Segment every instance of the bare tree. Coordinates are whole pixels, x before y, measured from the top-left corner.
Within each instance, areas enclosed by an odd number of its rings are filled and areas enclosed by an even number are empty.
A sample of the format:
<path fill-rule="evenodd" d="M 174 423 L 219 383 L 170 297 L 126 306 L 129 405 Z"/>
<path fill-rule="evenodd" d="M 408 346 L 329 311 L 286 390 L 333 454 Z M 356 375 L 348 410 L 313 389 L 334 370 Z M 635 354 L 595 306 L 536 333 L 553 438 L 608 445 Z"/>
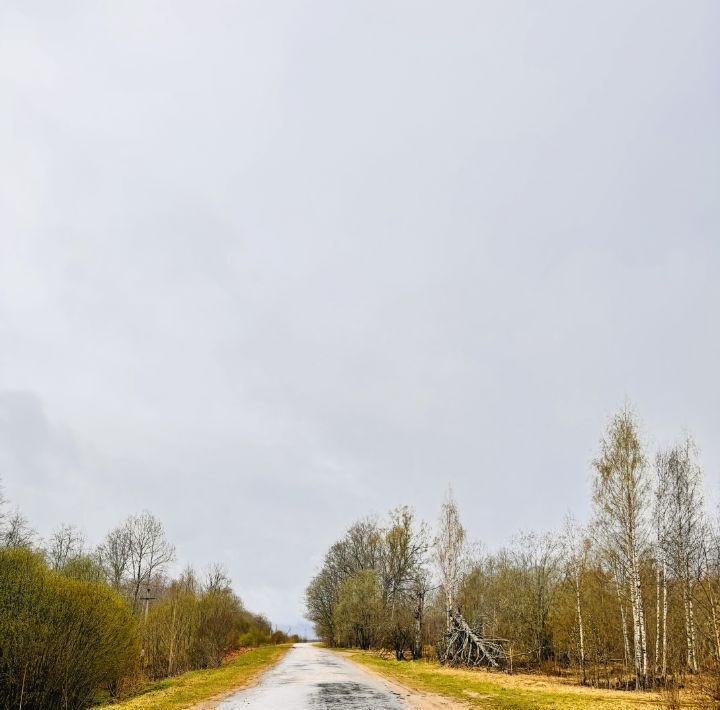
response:
<path fill-rule="evenodd" d="M 214 563 L 206 570 L 204 589 L 208 592 L 225 592 L 231 590 L 231 580 L 224 566 L 218 563 Z"/>
<path fill-rule="evenodd" d="M 130 565 L 130 550 L 131 536 L 128 521 L 110 531 L 106 536 L 103 542 L 98 548 L 98 556 L 105 571 L 110 584 L 117 590 L 121 589 Z"/>
<path fill-rule="evenodd" d="M 57 570 L 62 570 L 69 561 L 82 555 L 85 542 L 84 534 L 75 525 L 61 524 L 50 536 L 47 549 L 48 561 L 51 568 Z"/>
<path fill-rule="evenodd" d="M 529 636 L 532 650 L 539 664 L 551 656 L 551 640 L 548 625 L 548 620 L 553 595 L 559 575 L 559 547 L 557 539 L 551 533 L 539 534 L 531 533 L 521 533 L 514 539 L 512 547 L 509 551 L 509 558 L 516 573 L 516 594 L 517 600 L 516 611 Z"/>
<path fill-rule="evenodd" d="M 137 608 L 141 587 L 150 585 L 154 576 L 175 558 L 175 548 L 166 540 L 164 528 L 160 520 L 147 511 L 137 516 L 130 516 L 126 523 L 128 533 L 131 586 L 131 594 L 133 605 L 133 610 Z"/>
<path fill-rule="evenodd" d="M 306 603 L 308 618 L 312 620 L 320 637 L 328 643 L 335 643 L 335 634 L 333 609 L 337 601 L 340 586 L 345 579 L 351 575 L 364 570 L 377 570 L 381 563 L 383 552 L 383 536 L 375 518 L 368 518 L 355 523 L 348 529 L 343 538 L 332 545 L 325 556 L 321 570 L 312 581 L 306 591 Z"/>
<path fill-rule="evenodd" d="M 612 419 L 606 435 L 601 441 L 600 454 L 593 464 L 596 470 L 594 485 L 594 499 L 599 530 L 606 551 L 616 557 L 622 580 L 628 584 L 633 620 L 633 645 L 636 688 L 644 688 L 647 684 L 647 643 L 640 570 L 641 556 L 647 540 L 646 510 L 648 501 L 649 487 L 646 470 L 646 459 L 634 417 L 629 408 L 625 408 Z"/>
<path fill-rule="evenodd" d="M 610 563 L 612 570 L 612 576 L 614 580 L 620 615 L 622 638 L 623 638 L 624 672 L 629 665 L 631 653 L 626 610 L 626 599 L 623 590 L 626 589 L 626 582 L 621 580 L 621 571 L 617 560 L 617 556 L 613 556 Z"/>
<path fill-rule="evenodd" d="M 673 576 L 680 583 L 685 618 L 686 662 L 689 671 L 697 673 L 698 667 L 694 601 L 695 584 L 702 574 L 706 533 L 702 491 L 702 471 L 696 461 L 697 450 L 691 438 L 687 437 L 682 443 L 657 455 L 658 494 L 657 494 L 660 526 L 659 537 L 663 555 Z"/>
<path fill-rule="evenodd" d="M 572 515 L 568 515 L 566 518 L 562 537 L 566 574 L 573 584 L 575 595 L 576 613 L 578 628 L 578 637 L 579 655 L 583 684 L 587 683 L 585 652 L 585 635 L 583 619 L 583 607 L 582 602 L 583 580 L 587 565 L 590 546 L 590 539 L 582 527 Z"/>
<path fill-rule="evenodd" d="M 413 513 L 408 507 L 401 507 L 390 512 L 390 526 L 385 532 L 380 564 L 381 584 L 391 606 L 398 596 L 407 594 L 413 581 L 417 569 L 422 563 L 428 548 L 427 535 L 424 526 L 415 526 Z"/>
<path fill-rule="evenodd" d="M 451 616 L 454 611 L 455 602 L 460 582 L 465 550 L 465 531 L 460 521 L 459 511 L 450 490 L 446 499 L 442 505 L 437 536 L 434 543 L 435 560 L 445 597 L 445 605 L 448 630 L 451 625 Z"/>
<path fill-rule="evenodd" d="M 2 534 L 2 546 L 9 547 L 33 547 L 36 537 L 36 533 L 30 526 L 27 520 L 17 508 L 7 519 Z"/>
<path fill-rule="evenodd" d="M 667 658 L 668 640 L 667 635 L 668 603 L 667 568 L 666 549 L 664 543 L 664 537 L 666 533 L 668 509 L 665 488 L 660 482 L 665 474 L 665 458 L 664 454 L 657 454 L 656 459 L 656 483 L 653 521 L 655 529 L 656 602 L 655 660 L 654 664 L 655 676 L 665 679 L 667 674 Z"/>
<path fill-rule="evenodd" d="M 413 575 L 410 588 L 410 595 L 413 602 L 414 632 L 412 654 L 414 659 L 422 658 L 423 652 L 423 630 L 425 607 L 428 596 L 433 589 L 431 577 L 424 563 L 416 568 Z"/>
<path fill-rule="evenodd" d="M 186 592 L 195 593 L 199 590 L 200 587 L 195 570 L 191 565 L 186 565 L 182 572 L 177 580 L 177 584 L 179 588 Z"/>
<path fill-rule="evenodd" d="M 347 531 L 341 540 L 334 544 L 327 553 L 324 566 L 337 577 L 338 581 L 353 573 L 367 569 L 376 569 L 380 566 L 383 553 L 383 536 L 376 520 L 371 517 L 353 524 Z"/>

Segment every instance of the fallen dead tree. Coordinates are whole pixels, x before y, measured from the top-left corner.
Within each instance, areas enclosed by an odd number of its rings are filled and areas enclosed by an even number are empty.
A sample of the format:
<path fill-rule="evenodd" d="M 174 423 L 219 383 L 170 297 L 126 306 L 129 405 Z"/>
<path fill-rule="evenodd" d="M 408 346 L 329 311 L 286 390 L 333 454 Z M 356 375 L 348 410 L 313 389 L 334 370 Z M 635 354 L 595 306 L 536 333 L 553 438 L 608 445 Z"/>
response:
<path fill-rule="evenodd" d="M 441 663 L 453 666 L 488 666 L 494 668 L 498 668 L 505 665 L 508 657 L 502 644 L 504 640 L 485 638 L 479 633 L 472 629 L 459 612 L 451 612 L 449 616 L 449 624 L 439 650 L 439 659 Z"/>

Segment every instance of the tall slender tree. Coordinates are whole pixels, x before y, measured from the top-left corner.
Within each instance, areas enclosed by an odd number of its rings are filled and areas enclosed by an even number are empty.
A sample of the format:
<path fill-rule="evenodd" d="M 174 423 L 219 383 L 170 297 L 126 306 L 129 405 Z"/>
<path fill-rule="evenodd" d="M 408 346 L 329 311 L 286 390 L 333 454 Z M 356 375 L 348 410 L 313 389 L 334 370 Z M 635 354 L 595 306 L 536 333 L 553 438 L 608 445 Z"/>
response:
<path fill-rule="evenodd" d="M 648 675 L 646 630 L 641 578 L 641 557 L 647 543 L 647 509 L 650 490 L 645 455 L 634 414 L 627 406 L 613 417 L 600 445 L 600 453 L 593 463 L 596 473 L 594 481 L 594 500 L 598 527 L 605 550 L 617 559 L 622 581 L 627 585 L 633 620 L 633 651 L 636 688 L 646 688 Z"/>
<path fill-rule="evenodd" d="M 435 540 L 435 559 L 445 598 L 446 621 L 449 628 L 461 577 L 465 546 L 465 530 L 461 523 L 458 509 L 453 497 L 452 491 L 448 491 L 446 499 L 442 505 L 437 536 Z"/>
<path fill-rule="evenodd" d="M 575 607 L 578 629 L 578 647 L 583 685 L 587 682 L 586 668 L 585 635 L 582 598 L 583 594 L 583 581 L 587 565 L 590 548 L 590 538 L 586 535 L 584 530 L 571 514 L 566 517 L 562 538 L 564 551 L 566 575 L 572 582 L 575 595 Z"/>
<path fill-rule="evenodd" d="M 686 660 L 687 669 L 696 674 L 698 670 L 697 645 L 694 601 L 696 584 L 702 573 L 706 528 L 702 490 L 702 472 L 697 460 L 697 448 L 689 435 L 684 441 L 668 450 L 658 454 L 656 464 L 658 481 L 659 539 L 663 554 L 672 575 L 680 585 L 684 613 Z"/>

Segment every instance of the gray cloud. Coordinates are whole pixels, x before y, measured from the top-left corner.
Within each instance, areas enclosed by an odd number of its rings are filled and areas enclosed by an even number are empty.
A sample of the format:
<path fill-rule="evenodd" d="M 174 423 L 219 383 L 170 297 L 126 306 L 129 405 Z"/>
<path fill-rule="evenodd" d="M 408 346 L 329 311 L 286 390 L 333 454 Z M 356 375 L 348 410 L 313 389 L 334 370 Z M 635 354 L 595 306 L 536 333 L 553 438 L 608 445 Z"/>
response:
<path fill-rule="evenodd" d="M 712 489 L 720 472 L 718 363 L 720 124 L 716 3 L 608 2 L 591 5 L 557 1 L 541 9 L 533 3 L 272 3 L 128 3 L 105 6 L 6 3 L 0 10 L 0 450 L 6 491 L 45 533 L 60 520 L 80 521 L 94 539 L 127 513 L 147 507 L 162 517 L 185 562 L 225 561 L 247 603 L 284 624 L 300 622 L 302 589 L 324 550 L 352 518 L 406 502 L 431 519 L 446 485 L 454 483 L 472 536 L 497 546 L 520 527 L 552 527 L 568 508 L 587 513 L 589 463 L 607 415 L 629 397 L 636 403 L 652 447 L 688 428 L 697 434 Z"/>

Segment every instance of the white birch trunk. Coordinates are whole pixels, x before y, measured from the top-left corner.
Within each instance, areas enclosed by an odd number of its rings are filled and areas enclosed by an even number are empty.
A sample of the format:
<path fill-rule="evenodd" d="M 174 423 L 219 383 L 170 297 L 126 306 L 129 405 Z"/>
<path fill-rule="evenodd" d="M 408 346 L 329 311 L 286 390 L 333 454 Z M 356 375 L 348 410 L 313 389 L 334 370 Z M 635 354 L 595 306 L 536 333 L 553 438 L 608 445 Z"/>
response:
<path fill-rule="evenodd" d="M 714 598 L 711 598 L 711 613 L 713 629 L 715 644 L 715 651 L 716 661 L 720 662 L 720 631 L 717 618 L 717 614 L 715 602 Z"/>
<path fill-rule="evenodd" d="M 624 605 L 622 599 L 619 580 L 616 575 L 616 588 L 618 601 L 620 609 L 622 629 L 624 645 L 624 666 L 626 670 L 629 663 L 630 652 L 628 630 Z"/>
<path fill-rule="evenodd" d="M 666 678 L 667 672 L 667 629 L 668 607 L 667 573 L 665 561 L 663 564 L 663 630 L 662 634 L 663 638 L 662 643 L 662 675 L 663 679 Z"/>
<path fill-rule="evenodd" d="M 661 622 L 661 570 L 659 560 L 656 564 L 656 629 L 654 653 L 654 677 L 657 678 L 659 671 L 660 638 Z"/>
<path fill-rule="evenodd" d="M 633 580 L 631 583 L 631 607 L 633 623 L 633 653 L 634 671 L 636 679 L 636 689 L 639 689 L 641 685 L 642 665 L 642 652 L 641 654 L 642 643 L 637 596 L 635 590 L 635 584 Z"/>
<path fill-rule="evenodd" d="M 576 608 L 579 631 L 579 643 L 580 659 L 582 674 L 582 681 L 584 685 L 586 682 L 585 652 L 584 637 L 584 630 L 582 612 L 580 589 L 580 579 L 578 575 L 576 575 L 575 580 L 576 602 Z"/>
<path fill-rule="evenodd" d="M 690 669 L 693 673 L 697 674 L 698 670 L 696 643 L 696 638 L 692 594 L 688 582 L 687 589 L 687 622 L 688 658 L 688 662 Z"/>
<path fill-rule="evenodd" d="M 696 647 L 694 623 L 694 613 L 691 595 L 688 582 L 683 585 L 683 599 L 685 618 L 687 665 L 688 670 L 693 673 L 697 673 L 697 666 Z"/>
<path fill-rule="evenodd" d="M 634 661 L 636 676 L 636 688 L 645 688 L 647 681 L 647 661 L 646 634 L 640 575 L 634 543 L 630 546 L 632 550 L 631 589 L 631 596 L 634 632 Z"/>

